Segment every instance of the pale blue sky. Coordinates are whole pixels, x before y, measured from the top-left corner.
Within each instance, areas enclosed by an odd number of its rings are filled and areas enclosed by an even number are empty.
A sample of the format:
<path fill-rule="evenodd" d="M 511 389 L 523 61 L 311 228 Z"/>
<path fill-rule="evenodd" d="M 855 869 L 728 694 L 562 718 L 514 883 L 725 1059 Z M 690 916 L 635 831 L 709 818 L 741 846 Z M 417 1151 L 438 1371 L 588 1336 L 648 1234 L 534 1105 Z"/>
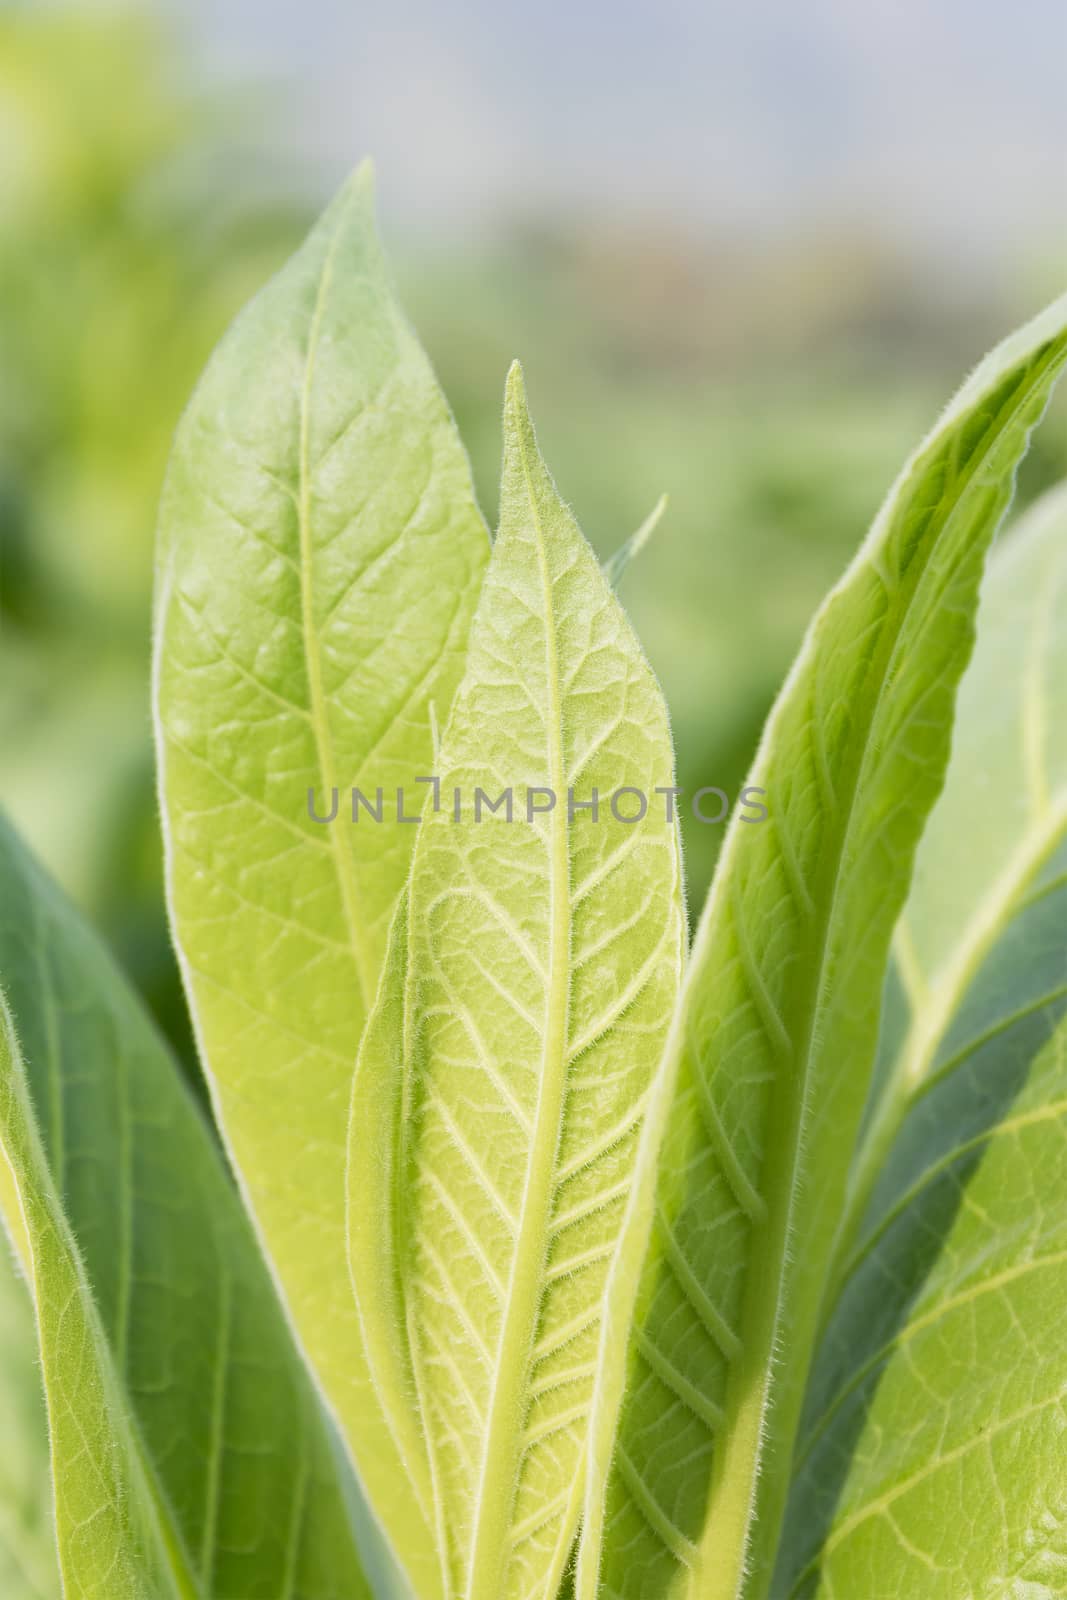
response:
<path fill-rule="evenodd" d="M 996 251 L 1018 225 L 1067 246 L 1067 4 L 1062 0 L 720 0 L 529 0 L 523 5 L 475 0 L 173 0 L 175 12 L 206 67 L 228 74 L 264 74 L 288 86 L 287 111 L 263 116 L 256 133 L 264 148 L 286 148 L 311 161 L 324 189 L 365 152 L 376 155 L 387 207 L 411 226 L 491 225 L 533 205 L 679 216 L 695 225 L 764 230 L 813 214 L 856 220 L 941 252 Z"/>

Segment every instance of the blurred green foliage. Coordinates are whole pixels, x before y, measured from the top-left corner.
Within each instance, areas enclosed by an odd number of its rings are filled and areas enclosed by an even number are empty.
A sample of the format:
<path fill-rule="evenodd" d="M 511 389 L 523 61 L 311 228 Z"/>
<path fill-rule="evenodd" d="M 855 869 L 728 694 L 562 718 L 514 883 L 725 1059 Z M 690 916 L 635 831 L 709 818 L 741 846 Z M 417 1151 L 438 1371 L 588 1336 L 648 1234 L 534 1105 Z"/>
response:
<path fill-rule="evenodd" d="M 207 355 L 231 315 L 293 244 L 303 222 L 275 202 L 249 201 L 256 177 L 226 155 L 232 120 L 224 107 L 189 96 L 177 75 L 175 53 L 163 29 L 143 17 L 20 11 L 0 14 L 0 796 L 28 837 L 103 927 L 168 1027 L 180 1034 L 183 1014 L 161 911 L 149 718 L 148 676 L 154 509 L 174 423 Z"/>
<path fill-rule="evenodd" d="M 841 233 L 750 244 L 591 224 L 567 225 L 515 224 L 494 244 L 389 240 L 412 317 L 434 358 L 468 442 L 486 515 L 495 515 L 503 376 L 513 354 L 523 358 L 548 460 L 598 550 L 610 555 L 667 489 L 671 506 L 652 543 L 625 575 L 621 588 L 672 706 L 682 784 L 738 791 L 768 706 L 814 607 L 848 560 L 894 475 L 968 365 L 1033 304 L 1034 296 L 937 293 L 885 247 Z M 294 207 L 248 158 L 247 107 L 195 94 L 166 29 L 142 16 L 23 10 L 0 13 L 0 801 L 109 938 L 169 1031 L 181 1040 L 184 1017 L 163 917 L 148 708 L 149 625 L 155 503 L 173 426 L 210 348 L 235 310 L 290 250 L 322 194 Z M 1067 426 L 1046 427 L 1022 487 L 1025 497 L 1067 471 Z M 723 830 L 687 823 L 690 908 L 698 909 Z"/>

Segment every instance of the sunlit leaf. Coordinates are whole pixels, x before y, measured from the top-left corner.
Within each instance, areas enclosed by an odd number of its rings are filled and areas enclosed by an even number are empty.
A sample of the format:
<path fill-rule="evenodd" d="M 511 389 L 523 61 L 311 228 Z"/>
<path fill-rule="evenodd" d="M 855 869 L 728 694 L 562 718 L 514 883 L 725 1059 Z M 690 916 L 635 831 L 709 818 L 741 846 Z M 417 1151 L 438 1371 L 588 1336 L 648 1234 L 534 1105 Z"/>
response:
<path fill-rule="evenodd" d="M 442 741 L 440 810 L 424 816 L 389 970 L 360 1060 L 353 1104 L 351 1160 L 352 1278 L 366 1327 L 371 1362 L 402 1446 L 435 1500 L 449 1594 L 467 1600 L 555 1596 L 577 1529 L 604 1284 L 629 1189 L 642 1116 L 679 985 L 683 928 L 677 831 L 663 793 L 674 782 L 666 708 L 630 627 L 537 452 L 519 374 L 513 369 L 507 394 L 501 525 L 471 637 L 468 668 Z M 512 789 L 516 815 L 471 815 L 478 788 L 495 801 Z M 454 821 L 454 792 L 460 792 L 463 821 Z M 570 810 L 570 796 L 600 809 Z"/>
<path fill-rule="evenodd" d="M 769 1587 L 794 1438 L 825 1274 L 874 1053 L 888 941 L 908 887 L 912 856 L 947 763 L 955 689 L 972 647 L 974 608 L 986 548 L 1010 497 L 1015 469 L 1067 354 L 1067 303 L 1061 302 L 996 350 L 971 378 L 899 479 L 857 559 L 821 609 L 769 722 L 751 782 L 767 790 L 770 822 L 760 827 L 735 819 L 702 921 L 669 1055 L 671 1103 L 649 1117 L 625 1244 L 614 1276 L 578 1586 L 585 1600 L 601 1581 L 608 1593 L 757 1600 Z M 635 1268 L 643 1256 L 634 1336 L 621 1359 Z M 624 1377 L 627 1383 L 617 1444 L 611 1436 Z"/>
<path fill-rule="evenodd" d="M 382 790 L 388 816 L 396 818 L 395 789 L 406 786 L 409 813 L 425 792 L 413 780 L 432 771 L 431 709 L 443 721 L 461 670 L 468 624 L 489 549 L 463 451 L 432 373 L 392 296 L 375 235 L 369 174 L 363 169 L 338 196 L 297 256 L 238 320 L 211 363 L 178 433 L 161 518 L 162 567 L 157 618 L 157 710 L 172 916 L 199 1042 L 220 1123 L 301 1340 L 329 1398 L 379 1516 L 413 1575 L 432 1585 L 437 1560 L 369 1380 L 348 1282 L 344 1236 L 345 1129 L 355 1057 L 417 830 L 394 822 L 352 824 L 350 789 Z M 329 816 L 336 790 L 338 820 L 326 827 L 309 816 L 309 790 L 318 816 Z"/>

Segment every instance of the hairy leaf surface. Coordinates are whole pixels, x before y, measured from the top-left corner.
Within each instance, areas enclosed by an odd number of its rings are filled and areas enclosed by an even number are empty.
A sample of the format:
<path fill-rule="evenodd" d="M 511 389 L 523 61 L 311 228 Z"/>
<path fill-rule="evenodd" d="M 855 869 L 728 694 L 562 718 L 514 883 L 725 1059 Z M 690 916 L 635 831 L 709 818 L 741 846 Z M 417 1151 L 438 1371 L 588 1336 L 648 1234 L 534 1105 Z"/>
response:
<path fill-rule="evenodd" d="M 677 830 L 661 793 L 673 783 L 669 727 L 660 692 L 614 595 L 538 456 L 519 373 L 508 382 L 500 528 L 471 637 L 468 667 L 442 743 L 440 809 L 424 816 L 385 985 L 359 1061 L 353 1102 L 350 1174 L 351 1268 L 376 1377 L 408 1457 L 422 1459 L 435 1498 L 449 1594 L 468 1600 L 555 1595 L 577 1530 L 603 1288 L 629 1188 L 642 1116 L 677 994 L 684 939 Z M 479 786 L 494 800 L 513 787 L 516 817 L 471 814 Z M 525 820 L 528 791 L 551 791 L 558 799 L 548 808 Z M 581 803 L 598 794 L 599 812 L 569 811 L 568 793 Z M 462 821 L 454 821 L 455 790 L 462 796 Z"/>
<path fill-rule="evenodd" d="M 33 1287 L 52 1442 L 59 1553 L 67 1597 L 195 1600 L 354 1600 L 365 1592 L 327 1423 L 289 1337 L 261 1255 L 204 1121 L 153 1028 L 104 953 L 60 895 L 0 823 L 0 964 L 5 990 L 0 1106 L 4 1216 Z"/>
<path fill-rule="evenodd" d="M 443 722 L 462 668 L 467 629 L 489 548 L 464 453 L 429 365 L 393 299 L 374 232 L 369 174 L 364 170 L 342 191 L 290 265 L 250 306 L 219 347 L 179 429 L 164 497 L 157 630 L 157 710 L 170 906 L 202 1055 L 225 1138 L 298 1330 L 386 1527 L 423 1583 L 433 1583 L 432 1536 L 411 1506 L 406 1478 L 369 1383 L 347 1277 L 344 1240 L 345 1131 L 353 1068 L 364 1021 L 375 994 L 392 911 L 408 868 L 415 828 L 394 822 L 397 787 L 406 787 L 406 811 L 414 811 L 425 792 L 414 779 L 433 770 L 432 714 Z M 383 798 L 383 822 L 351 821 L 351 787 Z M 310 819 L 309 790 L 318 816 L 338 815 L 329 827 Z"/>
<path fill-rule="evenodd" d="M 33 1310 L 28 1288 L 10 1251 L 2 1248 L 5 1241 L 0 1240 L 0 1593 L 8 1600 L 58 1600 L 60 1585 L 53 1526 L 48 1434 Z"/>
<path fill-rule="evenodd" d="M 1067 355 L 1067 303 L 1060 303 L 1001 347 L 980 367 L 901 475 L 855 562 L 819 614 L 770 720 L 751 781 L 768 792 L 769 823 L 732 826 L 701 925 L 663 1081 L 673 1092 L 662 1144 L 660 1104 L 649 1118 L 605 1335 L 594 1452 L 579 1574 L 580 1593 L 632 1596 L 758 1597 L 768 1589 L 797 1419 L 826 1267 L 869 1080 L 889 938 L 906 892 L 914 849 L 946 768 L 955 686 L 967 662 L 984 553 L 1010 496 L 1015 468 Z M 619 1354 L 633 1301 L 632 1274 L 644 1255 L 625 1373 Z M 610 1444 L 622 1376 L 628 1378 L 617 1447 Z"/>
<path fill-rule="evenodd" d="M 1051 1055 L 1018 1105 L 1030 1069 L 1067 1007 L 1067 495 L 1062 489 L 1035 508 L 991 563 L 979 615 L 978 649 L 962 686 L 949 776 L 919 853 L 914 884 L 897 935 L 881 1046 L 889 1059 L 886 1087 L 858 1165 L 831 1308 L 808 1393 L 780 1565 L 781 1592 L 815 1593 L 825 1538 L 828 1574 L 857 1572 L 858 1549 L 879 1547 L 882 1575 L 861 1585 L 873 1597 L 909 1591 L 925 1551 L 943 1586 L 930 1594 L 980 1593 L 1015 1569 L 1024 1549 L 1032 1552 L 1031 1582 L 1055 1544 L 1054 1523 L 1045 1524 L 1057 1482 L 1042 1454 L 1050 1418 L 1037 1412 L 1012 1432 L 1019 1471 L 994 1451 L 999 1480 L 995 1519 L 948 1510 L 959 1483 L 969 1482 L 984 1506 L 990 1491 L 961 1459 L 960 1473 L 941 1457 L 951 1427 L 997 1427 L 995 1391 L 1007 1360 L 1033 1364 L 1045 1295 L 1067 1307 L 1067 1281 L 1028 1254 L 1067 1203 L 1046 1165 L 1028 1172 L 1026 1159 L 1048 1159 L 1063 1131 L 1038 1128 L 1030 1114 L 1042 1106 L 1053 1124 L 1067 1080 Z M 892 1444 L 902 1368 L 931 1401 L 909 1457 L 921 1470 L 923 1514 L 907 1491 L 903 1458 Z M 1029 1229 L 997 1242 L 983 1197 L 990 1166 L 1014 1187 L 1010 1207 L 1039 1201 Z M 978 1293 L 963 1302 L 968 1337 L 946 1301 L 953 1252 L 971 1253 Z M 884 1513 L 871 1507 L 845 1537 L 835 1531 L 882 1489 L 888 1488 Z M 955 1419 L 935 1401 L 948 1377 L 960 1394 Z M 1013 1355 L 997 1327 L 1005 1318 L 1024 1330 Z M 827 1592 L 850 1593 L 842 1577 L 827 1576 Z M 984 1457 L 982 1436 L 974 1431 L 970 1451 Z M 943 1530 L 932 1537 L 939 1507 Z M 885 1460 L 873 1459 L 879 1437 Z M 946 1366 L 949 1338 L 957 1348 Z"/>

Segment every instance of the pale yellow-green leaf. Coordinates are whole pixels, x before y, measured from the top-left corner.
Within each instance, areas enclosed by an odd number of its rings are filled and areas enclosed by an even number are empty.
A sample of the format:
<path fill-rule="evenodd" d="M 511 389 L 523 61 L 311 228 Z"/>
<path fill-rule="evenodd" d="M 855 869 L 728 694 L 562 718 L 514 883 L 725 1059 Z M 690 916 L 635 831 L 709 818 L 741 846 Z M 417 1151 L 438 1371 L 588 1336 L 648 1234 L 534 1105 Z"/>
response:
<path fill-rule="evenodd" d="M 354 1061 L 415 836 L 411 825 L 351 823 L 350 788 L 382 789 L 389 816 L 402 786 L 411 812 L 425 793 L 413 780 L 433 770 L 432 717 L 444 718 L 462 668 L 467 629 L 489 548 L 465 458 L 440 389 L 394 298 L 375 235 L 369 173 L 364 169 L 339 194 L 296 257 L 239 318 L 213 358 L 178 432 L 162 507 L 156 655 L 156 704 L 170 908 L 201 1053 L 221 1128 L 298 1333 L 393 1545 L 425 1590 L 437 1571 L 431 1531 L 421 1518 L 370 1382 L 348 1283 L 344 1238 L 345 1131 Z M 337 822 L 326 827 L 309 817 L 308 790 L 321 816 L 338 790 Z"/>
<path fill-rule="evenodd" d="M 507 391 L 501 524 L 471 637 L 468 667 L 441 745 L 441 807 L 423 818 L 389 969 L 356 1072 L 350 1151 L 351 1270 L 373 1370 L 402 1448 L 435 1506 L 448 1594 L 458 1600 L 553 1600 L 570 1554 L 579 1516 L 604 1285 L 628 1193 L 642 1117 L 678 990 L 684 938 L 677 832 L 661 790 L 673 784 L 669 727 L 662 697 L 625 617 L 538 455 L 519 374 L 513 369 Z M 512 789 L 515 817 L 471 814 L 479 787 L 494 801 Z M 555 794 L 556 805 L 526 820 L 530 789 Z M 598 791 L 599 814 L 569 810 L 569 792 L 581 803 Z"/>

